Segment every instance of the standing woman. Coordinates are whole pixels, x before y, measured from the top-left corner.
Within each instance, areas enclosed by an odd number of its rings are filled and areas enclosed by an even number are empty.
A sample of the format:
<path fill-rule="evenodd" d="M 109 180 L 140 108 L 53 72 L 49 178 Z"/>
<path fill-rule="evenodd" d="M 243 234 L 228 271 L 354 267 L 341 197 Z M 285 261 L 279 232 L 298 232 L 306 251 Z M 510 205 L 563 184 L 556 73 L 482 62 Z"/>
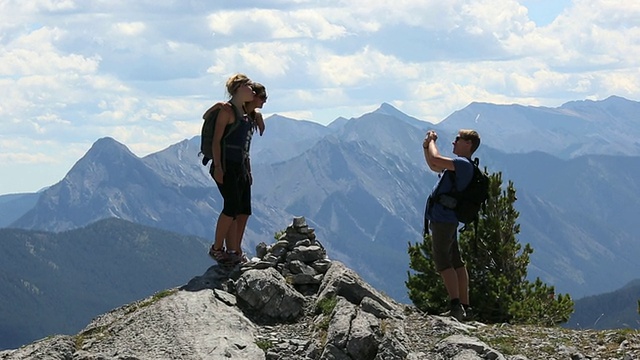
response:
<path fill-rule="evenodd" d="M 209 251 L 209 255 L 220 263 L 237 263 L 244 257 L 234 222 L 239 214 L 243 212 L 243 208 L 250 207 L 250 193 L 246 192 L 250 188 L 249 171 L 247 166 L 249 146 L 253 132 L 251 120 L 248 115 L 244 105 L 254 99 L 254 95 L 249 78 L 242 74 L 235 74 L 226 81 L 226 89 L 231 97 L 228 103 L 231 106 L 223 106 L 217 115 L 212 146 L 213 161 L 209 171 L 215 181 L 224 201 L 224 205 L 216 224 L 215 239 Z"/>
<path fill-rule="evenodd" d="M 254 81 L 251 85 L 255 95 L 252 101 L 245 103 L 245 109 L 251 121 L 253 129 L 258 129 L 260 135 L 261 137 L 265 129 L 265 126 L 262 114 L 255 110 L 261 109 L 266 102 L 267 98 L 266 88 L 261 84 Z M 249 185 L 243 195 L 249 198 L 242 203 L 250 205 L 242 208 L 236 218 L 236 234 L 239 244 L 239 248 L 241 249 L 242 241 L 248 219 L 251 214 L 250 200 L 251 196 L 250 186 L 252 185 L 253 179 L 251 173 L 250 157 L 247 157 L 246 162 L 246 166 L 248 170 L 248 177 Z M 239 261 L 240 262 L 245 262 L 248 260 L 243 254 Z"/>

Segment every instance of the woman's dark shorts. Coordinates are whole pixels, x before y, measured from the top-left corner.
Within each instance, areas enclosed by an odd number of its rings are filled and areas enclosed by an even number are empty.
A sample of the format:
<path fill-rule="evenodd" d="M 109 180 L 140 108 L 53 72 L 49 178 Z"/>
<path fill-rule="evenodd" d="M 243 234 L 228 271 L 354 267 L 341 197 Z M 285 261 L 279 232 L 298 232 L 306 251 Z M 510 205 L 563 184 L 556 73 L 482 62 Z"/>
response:
<path fill-rule="evenodd" d="M 227 161 L 224 171 L 223 184 L 215 182 L 223 198 L 224 202 L 222 213 L 235 219 L 237 215 L 241 214 L 246 215 L 251 215 L 251 186 L 246 168 L 239 163 Z M 209 170 L 213 179 L 212 169 Z"/>

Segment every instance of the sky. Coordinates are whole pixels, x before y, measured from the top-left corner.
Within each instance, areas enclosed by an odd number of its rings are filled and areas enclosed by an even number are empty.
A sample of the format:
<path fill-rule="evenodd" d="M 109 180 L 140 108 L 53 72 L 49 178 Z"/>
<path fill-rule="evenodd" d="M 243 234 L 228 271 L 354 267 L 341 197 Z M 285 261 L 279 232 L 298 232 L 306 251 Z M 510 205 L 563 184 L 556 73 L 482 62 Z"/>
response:
<path fill-rule="evenodd" d="M 233 73 L 243 73 L 266 86 L 269 97 L 263 111 L 266 117 L 276 114 L 326 125 L 338 117 L 358 117 L 376 109 L 385 102 L 418 119 L 436 123 L 473 102 L 556 107 L 573 100 L 601 100 L 613 95 L 640 100 L 640 1 L 614 0 L 223 0 L 0 0 L 0 194 L 34 192 L 58 182 L 99 138 L 109 136 L 124 144 L 140 158 L 200 133 L 202 112 L 212 103 L 226 99 L 224 83 Z"/>

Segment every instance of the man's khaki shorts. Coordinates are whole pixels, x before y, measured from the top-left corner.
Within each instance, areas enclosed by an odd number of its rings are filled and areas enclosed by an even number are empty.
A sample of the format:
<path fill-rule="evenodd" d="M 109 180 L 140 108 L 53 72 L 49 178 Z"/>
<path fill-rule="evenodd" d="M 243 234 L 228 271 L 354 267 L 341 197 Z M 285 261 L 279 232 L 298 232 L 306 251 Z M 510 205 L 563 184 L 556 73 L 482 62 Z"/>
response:
<path fill-rule="evenodd" d="M 465 265 L 461 257 L 457 239 L 457 230 L 458 224 L 450 223 L 435 222 L 431 221 L 429 224 L 432 236 L 432 247 L 433 257 L 436 269 L 438 272 L 451 268 L 457 269 Z"/>

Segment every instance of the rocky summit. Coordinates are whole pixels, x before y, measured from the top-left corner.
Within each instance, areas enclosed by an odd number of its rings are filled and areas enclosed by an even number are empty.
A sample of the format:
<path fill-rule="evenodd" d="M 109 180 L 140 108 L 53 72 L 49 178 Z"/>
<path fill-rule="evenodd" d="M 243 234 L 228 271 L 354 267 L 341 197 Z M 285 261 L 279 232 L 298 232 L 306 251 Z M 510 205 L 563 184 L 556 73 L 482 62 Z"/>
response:
<path fill-rule="evenodd" d="M 459 360 L 496 359 L 524 360 L 529 359 L 640 359 L 640 334 L 636 331 L 584 331 L 503 324 L 486 325 L 477 322 L 461 323 L 452 318 L 425 314 L 411 306 L 400 304 L 373 288 L 343 264 L 329 259 L 324 248 L 304 218 L 296 218 L 273 244 L 260 243 L 252 260 L 232 268 L 215 265 L 180 288 L 166 290 L 97 317 L 78 334 L 52 336 L 14 350 L 0 351 L 0 359 L 63 359 L 86 360 L 111 359 L 127 360 L 144 359 L 322 359 L 331 360 L 455 359 Z"/>

